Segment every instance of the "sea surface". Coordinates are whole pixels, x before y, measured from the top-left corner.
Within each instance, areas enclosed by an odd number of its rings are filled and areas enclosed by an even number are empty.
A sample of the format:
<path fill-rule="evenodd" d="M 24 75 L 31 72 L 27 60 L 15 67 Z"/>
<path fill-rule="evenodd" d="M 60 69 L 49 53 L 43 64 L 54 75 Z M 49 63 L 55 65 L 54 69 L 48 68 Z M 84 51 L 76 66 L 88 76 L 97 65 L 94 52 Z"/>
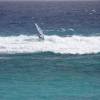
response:
<path fill-rule="evenodd" d="M 73 2 L 69 1 L 69 2 L 39 2 L 31 2 L 0 2 L 0 100 L 100 100 L 100 1 L 86 2 Z M 37 23 L 39 27 L 43 30 L 44 34 L 44 40 L 39 40 L 37 34 L 37 30 L 34 24 Z"/>

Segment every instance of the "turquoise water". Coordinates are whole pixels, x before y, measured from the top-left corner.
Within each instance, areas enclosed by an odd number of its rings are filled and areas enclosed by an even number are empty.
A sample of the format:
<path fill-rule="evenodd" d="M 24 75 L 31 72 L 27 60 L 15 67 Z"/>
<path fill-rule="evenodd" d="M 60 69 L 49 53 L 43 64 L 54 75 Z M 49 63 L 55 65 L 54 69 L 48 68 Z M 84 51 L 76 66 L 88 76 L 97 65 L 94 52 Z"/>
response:
<path fill-rule="evenodd" d="M 0 98 L 3 100 L 28 100 L 26 99 L 33 100 L 59 100 L 65 100 L 63 99 L 74 100 L 99 100 L 100 94 L 100 77 L 99 79 L 100 73 L 100 64 L 99 59 L 100 61 L 100 56 L 99 54 L 95 55 L 62 55 L 58 54 L 58 55 L 50 53 L 38 53 L 36 54 L 27 54 L 7 55 L 3 55 L 0 59 Z"/>

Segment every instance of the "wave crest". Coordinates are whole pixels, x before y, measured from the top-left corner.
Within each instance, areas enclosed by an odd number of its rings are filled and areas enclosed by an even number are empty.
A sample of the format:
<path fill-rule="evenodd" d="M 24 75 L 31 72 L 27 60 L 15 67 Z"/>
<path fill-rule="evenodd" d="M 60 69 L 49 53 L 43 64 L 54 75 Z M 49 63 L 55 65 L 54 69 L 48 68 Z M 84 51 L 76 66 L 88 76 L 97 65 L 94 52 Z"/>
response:
<path fill-rule="evenodd" d="M 82 36 L 69 36 L 63 37 L 55 35 L 53 35 L 49 36 L 45 35 L 45 40 L 43 41 L 39 41 L 37 37 L 35 36 L 31 36 L 21 35 L 19 36 L 14 36 L 4 37 L 0 37 L 0 53 L 11 53 L 9 54 L 16 53 L 25 53 L 42 52 L 49 52 L 47 51 L 51 52 L 65 54 L 84 54 L 99 53 L 100 51 L 100 36 L 88 36 L 90 37 Z"/>

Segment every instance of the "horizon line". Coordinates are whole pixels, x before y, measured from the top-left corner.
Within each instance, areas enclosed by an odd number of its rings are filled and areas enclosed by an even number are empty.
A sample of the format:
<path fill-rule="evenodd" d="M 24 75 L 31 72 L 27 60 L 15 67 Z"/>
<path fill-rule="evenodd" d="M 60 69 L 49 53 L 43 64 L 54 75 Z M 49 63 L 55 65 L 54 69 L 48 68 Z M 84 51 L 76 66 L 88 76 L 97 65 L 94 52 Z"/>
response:
<path fill-rule="evenodd" d="M 12 0 L 0 0 L 0 2 L 49 2 L 47 1 L 52 2 L 92 2 L 99 1 L 100 3 L 100 0 L 83 0 L 85 1 L 81 0 L 27 0 L 29 1 L 25 0 L 19 0 L 21 1 Z"/>

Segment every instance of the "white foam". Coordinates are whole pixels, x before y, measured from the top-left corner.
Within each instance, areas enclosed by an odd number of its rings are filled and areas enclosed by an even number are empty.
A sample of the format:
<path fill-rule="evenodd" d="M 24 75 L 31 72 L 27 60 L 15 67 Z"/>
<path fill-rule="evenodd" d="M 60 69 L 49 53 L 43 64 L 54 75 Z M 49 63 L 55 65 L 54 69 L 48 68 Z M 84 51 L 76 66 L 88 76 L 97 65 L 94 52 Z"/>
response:
<path fill-rule="evenodd" d="M 43 52 L 47 52 L 47 51 L 56 53 L 67 54 L 84 54 L 99 53 L 100 51 L 100 36 L 92 36 L 88 37 L 82 36 L 75 36 L 67 37 L 69 36 L 64 37 L 58 36 L 57 35 L 45 36 L 45 40 L 43 41 L 39 41 L 37 37 L 35 36 L 29 36 L 21 35 L 19 36 L 14 36 L 4 37 L 0 37 L 0 53 L 26 53 Z"/>
<path fill-rule="evenodd" d="M 96 12 L 96 10 L 94 9 L 90 10 L 93 12 Z"/>
<path fill-rule="evenodd" d="M 70 31 L 76 31 L 72 28 L 67 29 Z"/>

